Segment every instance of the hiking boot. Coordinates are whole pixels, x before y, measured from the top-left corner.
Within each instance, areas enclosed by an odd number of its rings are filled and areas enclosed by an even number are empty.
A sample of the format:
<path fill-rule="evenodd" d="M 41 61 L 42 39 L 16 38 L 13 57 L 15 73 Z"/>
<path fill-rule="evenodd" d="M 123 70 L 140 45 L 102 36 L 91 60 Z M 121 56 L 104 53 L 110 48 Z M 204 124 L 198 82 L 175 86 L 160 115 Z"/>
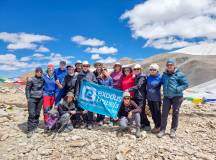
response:
<path fill-rule="evenodd" d="M 34 132 L 33 129 L 31 132 L 30 130 L 27 134 L 27 138 L 31 138 L 33 136 Z"/>
<path fill-rule="evenodd" d="M 87 128 L 90 130 L 92 130 L 93 127 L 92 124 L 88 124 Z"/>
<path fill-rule="evenodd" d="M 67 132 L 65 133 L 70 132 L 74 129 L 73 126 L 73 125 L 67 125 L 65 129 L 64 128 L 64 132 Z"/>
<path fill-rule="evenodd" d="M 177 137 L 176 136 L 176 131 L 173 129 L 171 129 L 170 133 L 170 137 L 173 138 Z"/>
<path fill-rule="evenodd" d="M 160 128 L 154 128 L 150 131 L 154 134 L 156 134 L 160 132 Z"/>
<path fill-rule="evenodd" d="M 141 137 L 140 128 L 138 126 L 136 129 L 136 133 L 135 134 L 137 138 L 140 138 Z"/>
<path fill-rule="evenodd" d="M 143 130 L 147 132 L 151 131 L 151 126 L 146 126 L 142 129 L 145 129 Z"/>
<path fill-rule="evenodd" d="M 165 131 L 163 130 L 161 130 L 157 135 L 158 138 L 162 138 L 165 134 Z"/>

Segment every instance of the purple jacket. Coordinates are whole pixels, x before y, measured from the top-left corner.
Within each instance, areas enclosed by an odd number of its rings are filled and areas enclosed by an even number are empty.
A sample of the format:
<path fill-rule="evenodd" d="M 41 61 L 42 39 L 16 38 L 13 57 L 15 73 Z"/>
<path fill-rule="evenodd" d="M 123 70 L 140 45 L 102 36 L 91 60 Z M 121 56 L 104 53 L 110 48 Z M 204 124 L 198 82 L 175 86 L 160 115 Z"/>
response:
<path fill-rule="evenodd" d="M 120 72 L 112 72 L 110 76 L 112 77 L 113 81 L 113 88 L 121 90 L 121 84 L 123 76 L 123 74 L 120 70 Z"/>

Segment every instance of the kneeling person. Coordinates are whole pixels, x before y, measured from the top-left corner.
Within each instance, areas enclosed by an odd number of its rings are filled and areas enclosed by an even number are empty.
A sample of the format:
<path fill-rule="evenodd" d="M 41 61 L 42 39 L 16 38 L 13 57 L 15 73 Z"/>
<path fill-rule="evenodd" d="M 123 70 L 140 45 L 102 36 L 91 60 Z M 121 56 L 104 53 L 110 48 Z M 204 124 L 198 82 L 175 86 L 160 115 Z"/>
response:
<path fill-rule="evenodd" d="M 60 132 L 62 131 L 69 132 L 73 130 L 73 126 L 72 121 L 76 121 L 77 116 L 76 118 L 77 112 L 75 107 L 74 98 L 74 94 L 72 92 L 68 92 L 66 96 L 61 100 L 58 106 L 58 110 L 60 115 Z"/>
<path fill-rule="evenodd" d="M 132 120 L 135 120 L 136 126 L 136 137 L 140 137 L 140 125 L 141 127 L 140 120 L 140 114 L 141 110 L 139 106 L 132 100 L 129 92 L 124 92 L 123 99 L 123 101 L 120 108 L 118 115 L 120 119 L 120 129 L 121 133 L 124 133 L 121 131 L 123 131 L 128 129 L 128 125 L 129 121 L 130 123 L 134 121 Z"/>

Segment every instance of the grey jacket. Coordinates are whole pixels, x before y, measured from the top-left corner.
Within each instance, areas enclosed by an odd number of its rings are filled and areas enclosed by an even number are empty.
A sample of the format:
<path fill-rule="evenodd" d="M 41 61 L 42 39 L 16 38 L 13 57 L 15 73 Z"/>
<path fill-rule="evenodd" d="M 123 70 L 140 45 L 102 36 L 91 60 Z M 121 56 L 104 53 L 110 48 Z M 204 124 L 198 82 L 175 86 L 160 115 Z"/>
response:
<path fill-rule="evenodd" d="M 42 98 L 43 94 L 43 89 L 44 81 L 42 77 L 38 78 L 39 77 L 32 77 L 32 78 L 28 80 L 26 86 L 25 91 L 26 97 L 27 99 L 34 98 Z"/>

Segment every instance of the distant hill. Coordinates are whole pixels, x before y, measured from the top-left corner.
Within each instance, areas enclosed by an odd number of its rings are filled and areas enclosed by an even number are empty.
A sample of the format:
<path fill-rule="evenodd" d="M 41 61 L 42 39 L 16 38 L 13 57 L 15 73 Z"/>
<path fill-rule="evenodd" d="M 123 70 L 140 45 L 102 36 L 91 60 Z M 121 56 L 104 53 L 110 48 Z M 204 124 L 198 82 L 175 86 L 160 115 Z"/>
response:
<path fill-rule="evenodd" d="M 187 76 L 190 83 L 190 87 L 192 87 L 206 82 L 216 78 L 216 55 L 213 55 L 214 50 L 214 46 L 216 51 L 216 46 L 212 45 L 208 46 L 208 50 L 213 52 L 208 52 L 208 54 L 200 53 L 205 51 L 201 50 L 200 51 L 196 48 L 196 56 L 194 51 L 195 47 L 192 47 L 191 51 L 194 53 L 190 54 L 188 53 L 190 49 L 186 47 L 185 50 L 187 50 L 187 54 L 181 53 L 175 53 L 177 52 L 184 51 L 184 49 L 179 50 L 169 53 L 164 53 L 160 54 L 141 60 L 136 60 L 126 57 L 119 59 L 119 62 L 124 65 L 130 65 L 132 66 L 137 63 L 141 64 L 145 73 L 147 73 L 149 65 L 153 63 L 156 63 L 160 65 L 160 72 L 162 73 L 165 69 L 166 65 L 165 63 L 167 59 L 175 59 L 177 63 L 178 68 L 180 68 Z M 21 76 L 21 80 L 26 80 L 27 77 L 31 77 L 34 73 L 27 73 Z M 114 63 L 110 63 L 112 64 L 106 64 L 106 67 L 111 68 L 112 68 Z M 196 46 L 199 48 L 200 46 L 201 45 Z"/>
<path fill-rule="evenodd" d="M 120 59 L 119 61 L 123 64 L 128 64 L 128 62 L 132 62 L 130 63 L 133 64 L 138 63 L 142 65 L 144 72 L 148 73 L 148 68 L 150 64 L 155 63 L 159 64 L 160 66 L 160 70 L 161 74 L 165 69 L 166 61 L 168 59 L 175 59 L 177 63 L 177 67 L 179 67 L 187 76 L 190 83 L 190 87 L 198 85 L 216 78 L 216 55 L 194 55 L 178 53 L 164 53 L 162 54 L 156 55 L 142 60 L 136 61 L 129 58 Z M 109 64 L 109 66 L 110 66 L 114 64 Z"/>

